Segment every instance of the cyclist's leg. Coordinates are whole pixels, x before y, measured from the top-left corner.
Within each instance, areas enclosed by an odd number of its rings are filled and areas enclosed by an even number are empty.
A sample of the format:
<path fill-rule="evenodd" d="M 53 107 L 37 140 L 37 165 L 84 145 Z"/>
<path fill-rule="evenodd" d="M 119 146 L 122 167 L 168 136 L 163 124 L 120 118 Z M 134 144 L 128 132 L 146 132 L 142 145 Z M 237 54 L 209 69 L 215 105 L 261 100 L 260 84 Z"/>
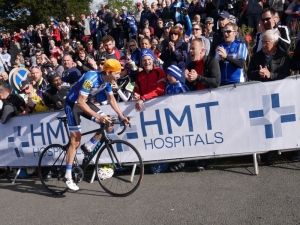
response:
<path fill-rule="evenodd" d="M 92 147 L 101 139 L 102 135 L 103 134 L 98 134 L 96 133 L 89 141 L 82 145 L 81 149 L 86 152 L 90 152 L 92 151 Z M 105 115 L 99 108 L 92 103 L 93 102 L 88 101 L 87 103 L 90 108 L 94 111 L 98 113 L 100 115 Z M 92 117 L 84 113 L 83 112 L 82 116 L 89 120 L 92 120 L 93 122 L 100 123 L 95 117 Z"/>
<path fill-rule="evenodd" d="M 76 103 L 72 103 L 66 102 L 65 105 L 65 112 L 68 118 L 68 125 L 70 136 L 70 144 L 69 148 L 67 152 L 66 161 L 66 165 L 65 182 L 69 189 L 74 190 L 79 190 L 78 186 L 73 182 L 72 177 L 72 167 L 77 149 L 80 143 L 81 137 L 81 129 L 79 116 L 84 112 L 78 108 Z"/>

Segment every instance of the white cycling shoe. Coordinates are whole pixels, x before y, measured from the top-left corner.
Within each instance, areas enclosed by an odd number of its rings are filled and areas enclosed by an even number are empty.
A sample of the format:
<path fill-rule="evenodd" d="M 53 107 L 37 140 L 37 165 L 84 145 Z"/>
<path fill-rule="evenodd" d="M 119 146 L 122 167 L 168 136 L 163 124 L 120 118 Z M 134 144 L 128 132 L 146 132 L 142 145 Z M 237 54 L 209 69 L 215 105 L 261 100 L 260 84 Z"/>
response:
<path fill-rule="evenodd" d="M 75 184 L 73 180 L 69 178 L 64 178 L 64 181 L 67 186 L 70 190 L 77 191 L 79 190 L 79 187 Z"/>

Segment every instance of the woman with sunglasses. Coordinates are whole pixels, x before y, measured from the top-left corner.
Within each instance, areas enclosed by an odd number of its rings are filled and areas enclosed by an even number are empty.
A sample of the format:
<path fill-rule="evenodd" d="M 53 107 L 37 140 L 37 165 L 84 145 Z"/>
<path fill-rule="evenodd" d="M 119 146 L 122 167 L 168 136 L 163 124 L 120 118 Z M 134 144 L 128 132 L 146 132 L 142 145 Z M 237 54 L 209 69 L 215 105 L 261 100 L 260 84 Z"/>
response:
<path fill-rule="evenodd" d="M 169 42 L 164 44 L 162 48 L 160 59 L 164 62 L 163 67 L 164 70 L 167 71 L 166 70 L 169 66 L 174 65 L 178 66 L 182 71 L 185 71 L 186 66 L 187 52 L 187 47 L 186 43 L 182 42 L 182 35 L 183 35 L 179 27 L 172 27 L 169 34 Z M 183 78 L 184 80 L 184 76 L 182 76 Z"/>

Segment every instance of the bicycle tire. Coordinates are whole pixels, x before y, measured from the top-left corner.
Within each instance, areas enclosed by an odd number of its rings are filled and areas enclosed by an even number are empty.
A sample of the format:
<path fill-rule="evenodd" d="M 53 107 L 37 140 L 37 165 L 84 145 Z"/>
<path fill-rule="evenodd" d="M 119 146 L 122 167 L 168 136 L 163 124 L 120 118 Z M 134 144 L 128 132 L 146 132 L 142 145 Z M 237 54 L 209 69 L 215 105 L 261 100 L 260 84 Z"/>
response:
<path fill-rule="evenodd" d="M 67 188 L 63 180 L 63 179 L 65 175 L 65 164 L 66 152 L 65 147 L 59 144 L 51 144 L 44 149 L 40 156 L 38 165 L 38 169 L 39 177 L 43 186 L 44 186 L 46 190 L 55 195 L 60 195 L 64 194 L 67 190 Z"/>
<path fill-rule="evenodd" d="M 136 191 L 140 184 L 142 180 L 144 173 L 144 167 L 142 158 L 139 152 L 133 145 L 126 141 L 120 140 L 114 140 L 110 142 L 109 146 L 115 154 L 113 154 L 113 161 L 111 158 L 108 150 L 106 145 L 103 146 L 97 156 L 95 164 L 95 170 L 98 181 L 101 187 L 108 193 L 113 196 L 120 197 L 125 197 L 131 194 Z M 105 179 L 101 179 L 100 170 L 108 166 L 114 171 L 113 175 L 109 178 Z M 116 157 L 118 158 L 119 164 L 117 162 Z"/>

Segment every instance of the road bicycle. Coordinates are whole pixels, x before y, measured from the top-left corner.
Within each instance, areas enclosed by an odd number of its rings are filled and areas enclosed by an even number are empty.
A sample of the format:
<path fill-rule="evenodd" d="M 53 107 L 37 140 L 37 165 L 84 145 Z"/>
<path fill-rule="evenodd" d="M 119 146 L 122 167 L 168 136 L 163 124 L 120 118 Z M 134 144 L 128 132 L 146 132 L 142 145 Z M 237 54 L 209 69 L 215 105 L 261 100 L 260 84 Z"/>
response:
<path fill-rule="evenodd" d="M 91 153 L 85 156 L 81 166 L 79 164 L 77 157 L 75 156 L 72 172 L 72 176 L 75 183 L 78 183 L 82 181 L 84 177 L 84 172 L 92 160 L 96 155 L 95 164 L 95 171 L 97 179 L 100 185 L 105 191 L 113 196 L 125 197 L 137 190 L 142 180 L 144 173 L 144 167 L 142 157 L 136 148 L 128 142 L 123 140 L 113 140 L 107 135 L 106 130 L 109 126 L 116 124 L 120 124 L 120 126 L 124 126 L 122 130 L 118 135 L 122 134 L 126 130 L 127 126 L 123 122 L 119 122 L 116 118 L 111 118 L 112 122 L 109 124 L 100 124 L 100 128 L 82 134 L 82 136 L 93 133 L 102 134 L 101 144 L 99 141 Z M 51 193 L 57 195 L 62 195 L 68 190 L 64 182 L 66 154 L 70 144 L 70 135 L 67 128 L 67 117 L 57 117 L 58 120 L 63 123 L 69 139 L 68 144 L 64 145 L 58 144 L 51 144 L 44 149 L 39 158 L 38 169 L 39 177 L 44 187 Z M 102 177 L 100 172 L 102 168 L 106 169 L 109 168 L 113 169 L 113 176 L 106 179 Z"/>

